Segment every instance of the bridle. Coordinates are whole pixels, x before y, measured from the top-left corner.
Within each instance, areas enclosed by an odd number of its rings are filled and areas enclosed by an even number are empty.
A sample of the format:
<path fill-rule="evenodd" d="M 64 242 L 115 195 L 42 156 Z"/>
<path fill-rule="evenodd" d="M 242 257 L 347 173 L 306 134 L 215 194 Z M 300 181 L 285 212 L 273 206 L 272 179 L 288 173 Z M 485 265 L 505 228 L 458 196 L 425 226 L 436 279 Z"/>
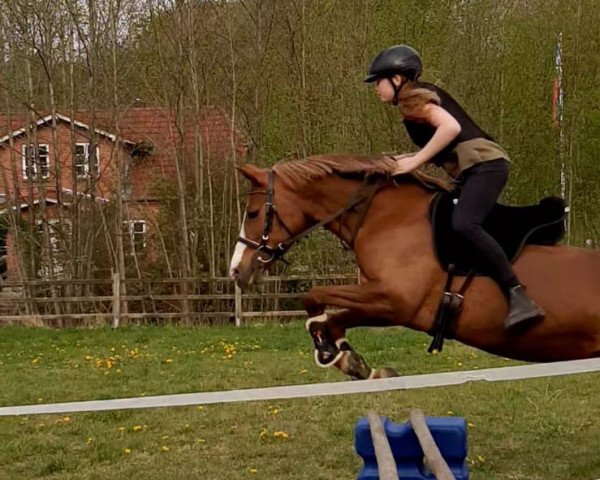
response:
<path fill-rule="evenodd" d="M 259 194 L 266 195 L 265 208 L 265 220 L 262 234 L 259 242 L 244 237 L 240 235 L 238 241 L 256 250 L 256 259 L 266 266 L 282 257 L 297 240 L 289 242 L 295 238 L 293 234 L 279 215 L 274 200 L 274 174 L 273 170 L 268 170 L 268 184 L 266 190 L 251 190 L 247 195 Z M 280 242 L 275 248 L 268 245 L 270 235 L 273 227 L 275 217 L 291 237 L 288 241 Z M 265 261 L 259 254 L 263 252 L 270 256 Z"/>
<path fill-rule="evenodd" d="M 299 241 L 320 227 L 325 225 L 333 221 L 358 204 L 366 200 L 364 196 L 359 195 L 350 199 L 348 203 L 341 209 L 337 211 L 323 220 L 299 233 L 294 235 L 279 215 L 274 200 L 274 181 L 275 173 L 272 169 L 268 171 L 268 182 L 266 190 L 252 190 L 247 194 L 262 194 L 267 196 L 265 206 L 266 210 L 263 231 L 259 242 L 240 236 L 238 237 L 238 241 L 255 250 L 256 259 L 266 267 L 270 264 L 280 259 L 284 261 L 283 257 L 288 250 Z M 282 242 L 273 247 L 268 244 L 275 217 L 290 236 L 290 238 Z M 268 259 L 261 258 L 260 253 L 267 253 Z"/>

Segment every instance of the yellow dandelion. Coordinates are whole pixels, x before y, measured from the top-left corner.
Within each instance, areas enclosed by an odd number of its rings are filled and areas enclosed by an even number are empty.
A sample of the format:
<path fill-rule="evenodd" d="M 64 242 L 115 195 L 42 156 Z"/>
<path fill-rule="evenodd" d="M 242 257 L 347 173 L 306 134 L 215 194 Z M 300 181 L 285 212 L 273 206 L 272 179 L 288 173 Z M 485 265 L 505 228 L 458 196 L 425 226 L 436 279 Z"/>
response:
<path fill-rule="evenodd" d="M 259 471 L 255 468 L 250 468 L 249 471 L 251 474 L 257 474 L 258 472 Z"/>
<path fill-rule="evenodd" d="M 165 363 L 169 364 L 174 362 L 173 361 L 171 358 L 167 358 L 165 361 Z"/>
<path fill-rule="evenodd" d="M 94 440 L 93 437 L 88 437 L 86 443 L 88 444 L 86 445 L 90 445 L 92 444 Z"/>
<path fill-rule="evenodd" d="M 163 446 L 165 445 L 161 446 L 161 451 L 166 452 L 170 451 L 169 447 L 167 446 Z"/>
<path fill-rule="evenodd" d="M 93 359 L 93 356 L 87 355 L 85 357 L 86 362 L 87 361 L 89 361 Z"/>
<path fill-rule="evenodd" d="M 194 441 L 199 444 L 203 444 L 207 442 L 206 441 L 204 438 L 198 438 Z"/>
<path fill-rule="evenodd" d="M 273 433 L 273 435 L 274 437 L 284 439 L 288 439 L 289 437 L 289 436 L 286 432 L 282 431 L 277 431 Z"/>
<path fill-rule="evenodd" d="M 122 426 L 117 429 L 121 432 L 125 431 L 125 427 Z"/>
<path fill-rule="evenodd" d="M 279 409 L 275 408 L 276 409 L 271 410 L 271 412 L 273 415 L 277 415 L 279 413 Z"/>
<path fill-rule="evenodd" d="M 454 412 L 450 410 L 448 410 L 447 413 L 449 415 L 454 415 Z"/>
<path fill-rule="evenodd" d="M 124 451 L 125 454 L 129 454 L 131 453 L 131 449 L 127 448 L 125 448 Z"/>
<path fill-rule="evenodd" d="M 457 365 L 460 367 L 464 366 L 463 365 L 463 363 L 461 362 L 457 362 Z"/>
<path fill-rule="evenodd" d="M 486 459 L 481 455 L 477 455 L 477 460 L 481 463 L 485 463 Z"/>
<path fill-rule="evenodd" d="M 205 407 L 201 405 L 199 406 L 197 406 L 197 410 L 200 410 L 201 411 L 205 409 Z"/>
<path fill-rule="evenodd" d="M 190 425 L 189 424 L 185 424 L 185 428 L 188 429 L 190 428 Z"/>
<path fill-rule="evenodd" d="M 71 419 L 70 417 L 66 416 L 61 419 L 65 422 L 69 422 Z"/>
<path fill-rule="evenodd" d="M 469 428 L 471 428 L 475 426 L 473 423 L 469 422 L 467 424 Z"/>
<path fill-rule="evenodd" d="M 137 426 L 133 426 L 132 429 L 134 432 L 138 432 L 138 431 L 142 430 L 143 427 L 140 425 L 135 425 Z"/>
<path fill-rule="evenodd" d="M 164 440 L 168 439 L 170 437 L 167 435 L 165 435 L 161 438 Z"/>
<path fill-rule="evenodd" d="M 32 364 L 37 365 L 39 363 L 40 359 L 39 358 L 35 358 L 32 360 Z"/>
<path fill-rule="evenodd" d="M 263 428 L 260 433 L 259 436 L 261 439 L 267 436 L 268 434 L 268 430 L 265 428 Z"/>

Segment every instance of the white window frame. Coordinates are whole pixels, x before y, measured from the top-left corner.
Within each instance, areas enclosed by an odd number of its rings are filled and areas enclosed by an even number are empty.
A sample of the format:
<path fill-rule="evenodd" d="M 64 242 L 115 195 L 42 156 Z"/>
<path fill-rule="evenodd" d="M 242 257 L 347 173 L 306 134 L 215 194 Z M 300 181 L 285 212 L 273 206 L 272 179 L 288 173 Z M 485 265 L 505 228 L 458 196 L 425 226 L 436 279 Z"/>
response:
<path fill-rule="evenodd" d="M 58 230 L 58 226 L 68 229 L 70 235 L 72 227 L 70 219 L 50 219 L 47 221 L 50 235 L 50 246 L 53 260 L 52 263 L 52 271 L 54 276 L 60 276 L 64 270 L 64 266 L 61 260 L 60 255 L 63 251 L 57 234 Z M 37 273 L 41 277 L 48 277 L 50 272 L 48 266 L 49 265 L 41 265 Z M 36 220 L 36 233 L 43 235 L 44 221 L 40 220 Z"/>
<path fill-rule="evenodd" d="M 54 254 L 60 253 L 61 249 L 60 248 L 59 240 L 57 237 L 58 228 L 61 227 L 68 229 L 68 233 L 70 234 L 72 227 L 71 221 L 68 219 L 56 219 L 47 220 L 50 236 L 50 243 L 53 255 Z M 43 227 L 44 221 L 40 220 L 36 220 L 37 233 L 43 234 Z"/>
<path fill-rule="evenodd" d="M 75 169 L 76 177 L 79 178 L 88 178 L 90 174 L 90 143 L 89 142 L 85 143 L 75 143 L 75 150 L 79 146 L 84 146 L 84 162 L 83 164 L 77 164 L 76 161 L 77 156 L 76 151 L 73 152 L 73 168 Z M 100 169 L 99 147 L 96 145 L 96 153 L 95 157 L 96 165 L 96 175 L 99 175 Z M 77 170 L 77 167 L 80 165 L 83 167 L 84 173 L 80 174 Z"/>
<path fill-rule="evenodd" d="M 122 223 L 127 225 L 130 238 L 132 253 L 136 252 L 135 245 L 136 247 L 135 238 L 136 234 L 142 236 L 141 250 L 145 249 L 147 245 L 146 237 L 148 229 L 148 222 L 145 220 L 127 220 Z M 142 224 L 142 232 L 135 232 L 135 224 Z"/>
<path fill-rule="evenodd" d="M 32 144 L 23 144 L 21 149 L 22 159 L 23 180 L 34 180 L 38 178 L 38 165 L 35 156 L 32 160 L 33 177 L 28 177 L 27 162 L 27 150 L 29 147 L 34 148 L 36 147 Z M 41 165 L 41 160 L 43 157 L 39 154 L 39 150 L 44 147 L 46 151 L 45 157 L 46 161 L 46 167 L 47 173 L 41 176 L 42 179 L 46 179 L 49 178 L 50 168 L 50 150 L 48 144 L 38 144 L 38 155 L 40 159 L 40 167 Z"/>

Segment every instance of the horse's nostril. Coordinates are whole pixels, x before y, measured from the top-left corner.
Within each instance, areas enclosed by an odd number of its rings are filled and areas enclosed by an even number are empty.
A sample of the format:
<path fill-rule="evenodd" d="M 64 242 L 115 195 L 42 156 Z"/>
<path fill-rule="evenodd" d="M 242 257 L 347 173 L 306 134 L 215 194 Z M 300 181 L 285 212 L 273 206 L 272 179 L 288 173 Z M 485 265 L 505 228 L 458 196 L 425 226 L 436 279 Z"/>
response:
<path fill-rule="evenodd" d="M 239 277 L 240 273 L 239 269 L 237 268 L 232 269 L 232 270 L 230 274 L 231 278 L 235 280 Z"/>

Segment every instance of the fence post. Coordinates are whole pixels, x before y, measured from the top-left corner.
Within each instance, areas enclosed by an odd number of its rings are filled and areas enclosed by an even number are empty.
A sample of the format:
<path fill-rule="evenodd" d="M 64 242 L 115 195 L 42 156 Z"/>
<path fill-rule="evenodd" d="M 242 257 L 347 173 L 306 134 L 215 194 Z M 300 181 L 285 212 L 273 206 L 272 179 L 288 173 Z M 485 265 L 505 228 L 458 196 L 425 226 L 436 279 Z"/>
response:
<path fill-rule="evenodd" d="M 112 277 L 113 282 L 112 285 L 113 300 L 112 301 L 112 311 L 113 317 L 112 328 L 118 328 L 120 323 L 121 307 L 121 293 L 120 276 L 119 272 L 113 272 Z"/>
<path fill-rule="evenodd" d="M 235 289 L 235 293 L 234 298 L 235 296 L 235 323 L 236 327 L 240 327 L 243 314 L 242 311 L 242 291 L 240 287 L 236 284 L 234 284 Z"/>

